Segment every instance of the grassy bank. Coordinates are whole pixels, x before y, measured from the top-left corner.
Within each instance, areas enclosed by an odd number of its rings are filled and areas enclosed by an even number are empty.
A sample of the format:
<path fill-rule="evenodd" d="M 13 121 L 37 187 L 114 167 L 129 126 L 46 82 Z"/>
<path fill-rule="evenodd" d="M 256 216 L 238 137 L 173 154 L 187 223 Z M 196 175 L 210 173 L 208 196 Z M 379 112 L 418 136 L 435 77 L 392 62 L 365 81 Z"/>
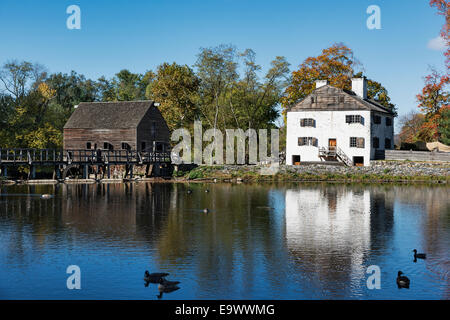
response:
<path fill-rule="evenodd" d="M 380 173 L 369 173 L 355 169 L 350 172 L 343 173 L 335 172 L 328 172 L 324 170 L 321 172 L 310 171 L 280 170 L 276 173 L 272 175 L 262 175 L 260 172 L 260 167 L 252 166 L 244 166 L 231 170 L 223 166 L 200 166 L 192 170 L 184 172 L 182 171 L 174 172 L 173 177 L 175 180 L 198 181 L 240 181 L 247 182 L 270 181 L 332 181 L 353 182 L 376 183 L 401 182 L 419 182 L 448 183 L 450 179 L 448 175 L 435 175 L 413 174 L 409 175 L 401 174 L 395 174 L 392 169 L 385 169 Z"/>

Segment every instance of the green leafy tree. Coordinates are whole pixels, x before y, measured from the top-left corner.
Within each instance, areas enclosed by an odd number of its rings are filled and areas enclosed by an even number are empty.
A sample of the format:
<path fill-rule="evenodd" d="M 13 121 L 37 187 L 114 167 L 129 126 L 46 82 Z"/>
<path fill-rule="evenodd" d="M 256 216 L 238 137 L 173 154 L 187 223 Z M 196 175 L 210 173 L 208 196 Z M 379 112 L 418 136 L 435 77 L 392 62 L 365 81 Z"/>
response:
<path fill-rule="evenodd" d="M 438 130 L 439 136 L 439 140 L 443 143 L 447 145 L 450 145 L 450 107 L 446 106 L 448 107 L 443 108 L 440 113 L 441 115 L 439 122 Z"/>
<path fill-rule="evenodd" d="M 198 111 L 196 103 L 196 99 L 198 92 L 200 80 L 195 74 L 192 69 L 185 65 L 163 63 L 157 69 L 156 75 L 153 81 L 147 86 L 146 93 L 146 97 L 160 103 L 160 109 L 170 129 L 173 130 L 182 127 L 187 127 L 192 126 L 193 122 L 198 115 Z"/>

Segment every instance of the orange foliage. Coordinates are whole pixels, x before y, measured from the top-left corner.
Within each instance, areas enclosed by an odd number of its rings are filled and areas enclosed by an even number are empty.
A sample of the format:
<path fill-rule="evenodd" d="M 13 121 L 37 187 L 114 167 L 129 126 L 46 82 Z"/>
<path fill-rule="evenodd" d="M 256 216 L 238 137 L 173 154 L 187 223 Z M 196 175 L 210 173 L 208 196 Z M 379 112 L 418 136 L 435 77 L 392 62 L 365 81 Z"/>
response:
<path fill-rule="evenodd" d="M 289 87 L 285 91 L 285 96 L 281 99 L 284 109 L 283 114 L 288 106 L 305 97 L 315 89 L 315 80 L 327 80 L 333 86 L 344 89 L 351 89 L 351 79 L 354 73 L 354 66 L 359 65 L 354 57 L 351 49 L 342 44 L 335 44 L 328 48 L 324 49 L 320 55 L 316 57 L 309 57 L 301 64 L 299 70 L 292 72 L 292 81 Z"/>

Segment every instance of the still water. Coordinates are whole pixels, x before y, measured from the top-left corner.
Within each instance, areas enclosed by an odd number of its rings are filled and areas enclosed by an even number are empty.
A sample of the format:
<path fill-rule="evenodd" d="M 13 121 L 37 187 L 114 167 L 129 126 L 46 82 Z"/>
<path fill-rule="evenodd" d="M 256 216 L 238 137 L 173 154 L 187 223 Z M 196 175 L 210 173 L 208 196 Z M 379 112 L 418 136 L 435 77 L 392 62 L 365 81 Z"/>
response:
<path fill-rule="evenodd" d="M 162 299 L 450 299 L 450 204 L 448 187 L 375 185 L 298 184 L 204 184 L 136 183 L 132 184 L 110 184 L 0 187 L 0 299 L 157 299 L 157 285 L 144 286 L 143 271 L 171 273 L 167 280 L 181 281 L 179 290 L 163 295 Z M 368 290 L 366 269 L 373 264 L 381 268 L 381 290 Z M 81 270 L 81 290 L 67 290 L 68 265 L 78 265 Z M 397 270 L 401 270 L 412 280 L 410 289 L 397 289 L 396 282 Z M 412 251 L 427 252 L 427 259 L 414 262 Z M 38 195 L 52 193 L 54 198 L 43 200 Z M 210 212 L 205 214 L 203 208 L 209 208 Z"/>

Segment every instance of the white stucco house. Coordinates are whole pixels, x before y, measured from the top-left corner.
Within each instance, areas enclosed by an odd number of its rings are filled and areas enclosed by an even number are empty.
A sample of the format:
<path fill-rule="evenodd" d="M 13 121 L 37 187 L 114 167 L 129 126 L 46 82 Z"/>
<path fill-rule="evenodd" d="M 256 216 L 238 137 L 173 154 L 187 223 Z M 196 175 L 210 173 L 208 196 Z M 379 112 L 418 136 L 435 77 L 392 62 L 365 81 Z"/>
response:
<path fill-rule="evenodd" d="M 299 165 L 306 162 L 340 161 L 348 165 L 369 166 L 371 161 L 386 149 L 392 149 L 394 140 L 394 113 L 390 110 L 373 100 L 367 98 L 367 82 L 365 78 L 354 78 L 352 82 L 352 91 L 344 90 L 330 86 L 326 80 L 317 81 L 315 90 L 301 101 L 291 106 L 287 114 L 286 161 L 286 165 Z"/>

